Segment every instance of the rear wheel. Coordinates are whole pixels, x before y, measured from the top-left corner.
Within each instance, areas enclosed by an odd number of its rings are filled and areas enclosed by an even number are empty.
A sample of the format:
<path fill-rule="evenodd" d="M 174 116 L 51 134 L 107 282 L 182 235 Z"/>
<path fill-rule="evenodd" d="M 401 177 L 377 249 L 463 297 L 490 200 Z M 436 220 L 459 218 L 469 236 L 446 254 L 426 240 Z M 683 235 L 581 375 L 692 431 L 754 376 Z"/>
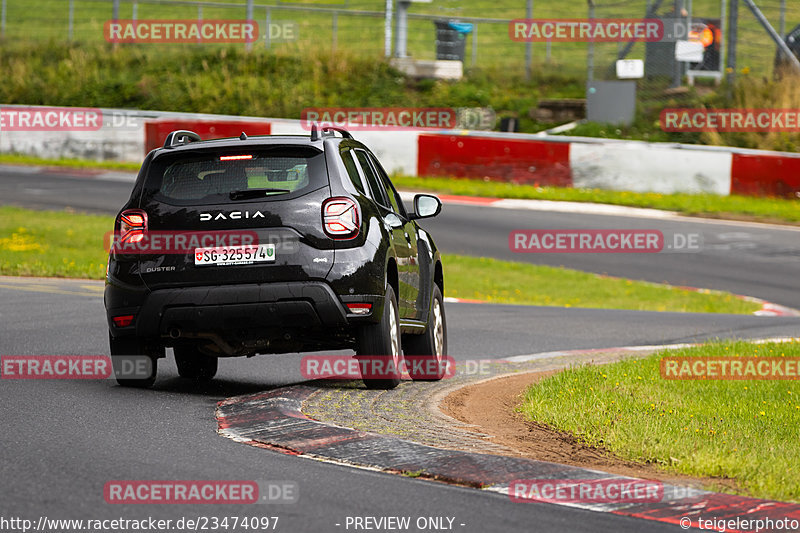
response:
<path fill-rule="evenodd" d="M 364 326 L 359 333 L 357 341 L 357 357 L 362 361 L 368 359 L 368 368 L 373 368 L 372 362 L 380 362 L 378 375 L 382 378 L 365 378 L 364 382 L 367 388 L 374 389 L 392 389 L 398 386 L 401 380 L 400 371 L 402 360 L 398 307 L 395 295 L 391 286 L 387 286 L 383 314 L 379 323 Z M 371 375 L 371 371 L 366 374 Z"/>
<path fill-rule="evenodd" d="M 218 369 L 218 358 L 201 353 L 195 346 L 175 346 L 173 349 L 177 368 L 180 377 L 197 381 L 209 381 L 214 378 Z"/>
<path fill-rule="evenodd" d="M 132 337 L 115 339 L 109 333 L 109 341 L 112 366 L 116 380 L 121 387 L 148 388 L 152 386 L 156 380 L 158 355 L 147 351 L 138 338 Z M 144 355 L 149 359 L 142 359 Z"/>
<path fill-rule="evenodd" d="M 431 303 L 428 316 L 426 332 L 420 335 L 406 335 L 403 340 L 403 347 L 410 376 L 413 380 L 422 381 L 437 381 L 442 379 L 446 373 L 446 369 L 444 357 L 447 352 L 447 328 L 443 296 L 438 286 L 434 285 Z"/>

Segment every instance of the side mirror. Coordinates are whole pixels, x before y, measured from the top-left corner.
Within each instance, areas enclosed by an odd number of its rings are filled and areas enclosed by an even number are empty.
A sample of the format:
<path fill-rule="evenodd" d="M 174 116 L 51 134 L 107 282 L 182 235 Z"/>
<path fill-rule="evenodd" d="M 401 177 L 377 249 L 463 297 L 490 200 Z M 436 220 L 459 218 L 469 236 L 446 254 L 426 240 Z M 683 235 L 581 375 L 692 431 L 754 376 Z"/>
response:
<path fill-rule="evenodd" d="M 442 204 L 440 200 L 435 196 L 427 194 L 417 194 L 414 198 L 414 212 L 409 216 L 412 220 L 432 217 L 436 216 L 441 212 Z"/>

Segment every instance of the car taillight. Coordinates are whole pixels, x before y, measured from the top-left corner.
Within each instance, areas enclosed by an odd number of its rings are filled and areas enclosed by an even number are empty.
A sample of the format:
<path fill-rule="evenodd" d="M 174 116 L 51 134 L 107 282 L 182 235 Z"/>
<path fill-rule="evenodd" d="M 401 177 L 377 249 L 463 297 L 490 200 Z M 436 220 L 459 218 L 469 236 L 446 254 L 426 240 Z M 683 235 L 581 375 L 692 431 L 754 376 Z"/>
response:
<path fill-rule="evenodd" d="M 367 315 L 371 312 L 372 304 L 370 303 L 347 303 L 346 305 L 349 311 L 354 314 L 359 315 Z"/>
<path fill-rule="evenodd" d="M 130 326 L 133 322 L 134 316 L 132 315 L 123 315 L 119 316 L 114 316 L 113 319 L 114 324 L 118 327 L 126 327 Z"/>
<path fill-rule="evenodd" d="M 130 244 L 137 243 L 143 240 L 147 229 L 147 215 L 144 211 L 136 209 L 124 210 L 120 215 L 120 219 L 119 240 L 120 244 Z"/>
<path fill-rule="evenodd" d="M 322 205 L 323 225 L 325 233 L 329 236 L 335 239 L 351 239 L 358 235 L 360 228 L 360 218 L 358 205 L 353 199 L 346 197 L 334 197 L 324 201 Z"/>

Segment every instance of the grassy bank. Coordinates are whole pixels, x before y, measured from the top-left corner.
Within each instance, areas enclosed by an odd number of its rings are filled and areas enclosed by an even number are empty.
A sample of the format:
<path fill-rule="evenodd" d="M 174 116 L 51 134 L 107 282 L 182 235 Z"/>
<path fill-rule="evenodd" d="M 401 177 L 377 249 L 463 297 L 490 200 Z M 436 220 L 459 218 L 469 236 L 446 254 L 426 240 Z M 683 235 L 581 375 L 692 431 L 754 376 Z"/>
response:
<path fill-rule="evenodd" d="M 110 44 L 13 42 L 0 43 L 0 70 L 11 73 L 0 87 L 0 103 L 12 104 L 122 108 L 273 117 L 300 118 L 302 109 L 313 107 L 492 107 L 498 112 L 518 114 L 526 131 L 537 131 L 543 127 L 528 117 L 528 110 L 544 97 L 581 97 L 584 90 L 581 78 L 562 74 L 556 70 L 537 73 L 533 80 L 525 80 L 522 71 L 503 72 L 499 77 L 492 69 L 471 71 L 463 80 L 455 82 L 409 79 L 394 69 L 380 56 L 366 56 L 344 51 L 334 53 L 317 48 L 277 51 L 256 49 L 249 53 L 240 47 L 146 46 L 124 46 L 114 49 Z"/>
<path fill-rule="evenodd" d="M 467 68 L 463 79 L 457 81 L 413 80 L 390 66 L 380 53 L 363 54 L 356 48 L 332 51 L 324 47 L 300 44 L 277 49 L 255 48 L 248 53 L 242 46 L 144 45 L 117 46 L 102 42 L 73 42 L 0 39 L 0 71 L 10 73 L 0 87 L 0 103 L 9 104 L 120 108 L 273 117 L 300 118 L 302 109 L 313 107 L 492 107 L 499 117 L 515 116 L 521 132 L 536 132 L 555 126 L 558 122 L 542 122 L 531 114 L 542 99 L 585 98 L 585 54 L 571 55 L 577 68 L 564 68 L 558 61 L 536 65 L 529 80 L 523 68 L 509 68 L 500 62 L 489 62 L 479 67 Z M 738 146 L 795 151 L 800 147 L 800 132 L 727 134 L 662 132 L 658 119 L 660 110 L 667 107 L 797 108 L 796 78 L 779 82 L 744 75 L 728 101 L 723 89 L 664 94 L 666 86 L 642 91 L 637 117 L 632 125 L 619 127 L 593 123 L 584 124 L 567 134 L 612 138 Z M 100 24 L 93 30 L 102 33 Z"/>
<path fill-rule="evenodd" d="M 733 478 L 746 493 L 756 497 L 800 501 L 800 448 L 797 443 L 800 420 L 800 384 L 796 381 L 724 381 L 720 380 L 678 381 L 661 379 L 659 363 L 662 356 L 714 357 L 727 356 L 800 357 L 800 343 L 772 343 L 720 342 L 698 347 L 658 353 L 641 360 L 632 359 L 604 366 L 586 366 L 567 370 L 528 388 L 520 409 L 531 419 L 574 434 L 590 445 L 602 447 L 626 459 L 662 465 L 665 469 L 695 476 Z"/>
<path fill-rule="evenodd" d="M 699 293 L 660 285 L 609 278 L 572 270 L 453 255 L 444 257 L 446 276 L 446 291 L 448 296 L 502 303 L 579 307 L 592 307 L 662 311 L 752 313 L 760 306 L 723 293 Z M 46 276 L 103 279 L 107 254 L 104 248 L 103 236 L 113 229 L 113 217 L 59 212 L 36 212 L 14 207 L 0 207 L 0 275 Z"/>

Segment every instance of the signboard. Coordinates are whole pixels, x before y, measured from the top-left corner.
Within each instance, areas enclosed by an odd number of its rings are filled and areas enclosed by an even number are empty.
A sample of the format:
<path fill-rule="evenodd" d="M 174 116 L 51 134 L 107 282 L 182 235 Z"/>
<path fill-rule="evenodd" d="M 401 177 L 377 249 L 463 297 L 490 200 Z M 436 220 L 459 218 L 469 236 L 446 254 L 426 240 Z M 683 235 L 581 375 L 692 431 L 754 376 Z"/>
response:
<path fill-rule="evenodd" d="M 635 59 L 626 59 L 616 61 L 616 70 L 617 78 L 622 79 L 638 79 L 644 77 L 644 64 L 643 60 Z"/>

